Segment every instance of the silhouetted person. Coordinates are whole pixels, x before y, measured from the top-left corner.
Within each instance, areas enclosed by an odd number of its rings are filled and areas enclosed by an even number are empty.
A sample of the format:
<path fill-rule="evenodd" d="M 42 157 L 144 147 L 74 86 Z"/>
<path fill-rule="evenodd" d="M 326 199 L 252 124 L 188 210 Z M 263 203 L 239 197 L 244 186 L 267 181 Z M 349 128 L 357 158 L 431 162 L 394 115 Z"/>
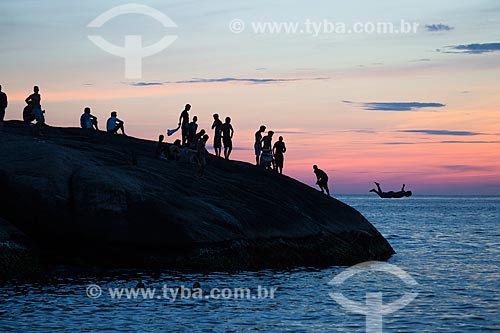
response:
<path fill-rule="evenodd" d="M 317 182 L 316 183 L 320 188 L 323 194 L 326 191 L 327 196 L 330 196 L 330 194 L 328 186 L 328 176 L 323 170 L 319 169 L 317 165 L 314 165 L 313 168 L 315 174 L 317 178 Z"/>
<path fill-rule="evenodd" d="M 163 141 L 164 141 L 164 135 L 159 135 L 159 137 L 157 145 L 155 152 L 155 156 L 158 158 L 163 158 L 165 157 L 166 147 Z"/>
<path fill-rule="evenodd" d="M 232 139 L 234 135 L 234 130 L 231 124 L 231 119 L 230 117 L 226 117 L 225 122 L 221 127 L 223 143 L 224 147 L 224 155 L 226 160 L 229 160 L 231 152 L 232 152 Z"/>
<path fill-rule="evenodd" d="M 375 182 L 377 189 L 372 189 L 368 192 L 373 192 L 377 194 L 381 198 L 399 198 L 408 197 L 412 196 L 412 191 L 406 191 L 405 188 L 405 184 L 402 185 L 402 189 L 401 190 L 397 192 L 391 191 L 387 192 L 383 192 L 381 188 L 379 183 Z"/>
<path fill-rule="evenodd" d="M 217 157 L 221 157 L 222 143 L 222 138 L 221 127 L 223 124 L 221 120 L 220 119 L 218 114 L 213 114 L 214 121 L 211 128 L 213 131 L 214 129 L 214 141 L 213 146 Z"/>
<path fill-rule="evenodd" d="M 172 160 L 178 160 L 180 159 L 181 151 L 181 140 L 177 139 L 174 143 L 175 144 L 170 145 L 168 149 L 168 158 Z"/>
<path fill-rule="evenodd" d="M 272 140 L 274 133 L 273 131 L 269 131 L 267 135 L 262 138 L 261 143 L 261 152 L 260 165 L 266 169 L 271 169 L 274 163 L 273 164 L 274 161 L 272 151 Z"/>
<path fill-rule="evenodd" d="M 5 115 L 6 109 L 8 106 L 8 98 L 6 93 L 2 91 L 2 87 L 0 84 L 0 126 L 3 126 L 4 119 Z"/>
<path fill-rule="evenodd" d="M 203 128 L 201 131 L 194 136 L 192 141 L 193 145 L 192 149 L 193 148 L 196 149 L 196 146 L 201 139 L 203 138 L 206 133 L 206 132 Z"/>
<path fill-rule="evenodd" d="M 179 119 L 179 126 L 181 127 L 182 133 L 182 145 L 186 145 L 188 143 L 189 133 L 189 123 L 190 125 L 189 118 L 189 112 L 191 108 L 191 104 L 186 104 L 185 108 L 181 113 Z"/>
<path fill-rule="evenodd" d="M 34 117 L 37 123 L 37 126 L 40 127 L 44 125 L 45 123 L 45 118 L 41 106 L 41 96 L 39 93 L 39 87 L 35 85 L 33 89 L 34 93 L 29 96 L 25 99 L 25 101 L 31 108 L 33 117 Z"/>
<path fill-rule="evenodd" d="M 255 140 L 254 147 L 256 158 L 256 165 L 259 166 L 260 164 L 260 158 L 262 151 L 262 140 L 263 136 L 262 135 L 266 130 L 266 126 L 262 125 L 259 129 L 255 134 Z"/>
<path fill-rule="evenodd" d="M 280 136 L 278 141 L 274 144 L 273 149 L 273 153 L 275 161 L 275 170 L 281 174 L 283 173 L 284 159 L 284 153 L 286 153 L 286 147 L 282 136 Z"/>
<path fill-rule="evenodd" d="M 194 140 L 198 130 L 198 123 L 197 125 L 198 117 L 196 116 L 194 116 L 192 121 L 189 125 L 188 142 L 190 144 L 196 144 L 196 142 Z"/>
<path fill-rule="evenodd" d="M 108 133 L 117 134 L 120 129 L 122 133 L 122 134 L 126 136 L 124 129 L 124 122 L 121 120 L 117 118 L 117 113 L 118 112 L 115 111 L 111 112 L 111 116 L 107 121 L 107 131 Z"/>
<path fill-rule="evenodd" d="M 91 115 L 91 110 L 88 106 L 84 109 L 84 113 L 81 115 L 80 122 L 81 128 L 86 129 L 94 129 L 98 131 L 98 121 L 96 116 Z"/>
<path fill-rule="evenodd" d="M 206 162 L 206 144 L 209 138 L 209 136 L 205 134 L 197 143 L 196 145 L 197 155 L 198 168 L 197 175 L 199 177 L 203 177 L 205 168 L 207 163 Z"/>

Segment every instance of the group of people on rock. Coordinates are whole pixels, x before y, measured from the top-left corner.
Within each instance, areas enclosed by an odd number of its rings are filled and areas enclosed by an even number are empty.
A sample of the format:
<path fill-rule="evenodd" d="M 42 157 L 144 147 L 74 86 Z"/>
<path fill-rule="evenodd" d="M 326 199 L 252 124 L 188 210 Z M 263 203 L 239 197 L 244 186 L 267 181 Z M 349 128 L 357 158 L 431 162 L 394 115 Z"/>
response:
<path fill-rule="evenodd" d="M 158 158 L 198 164 L 197 176 L 203 176 L 206 164 L 206 145 L 209 139 L 205 129 L 198 131 L 198 119 L 196 115 L 190 122 L 190 115 L 191 105 L 187 103 L 180 115 L 178 129 L 168 131 L 169 136 L 181 128 L 181 140 L 177 140 L 171 145 L 164 144 L 165 136 L 160 134 L 155 154 Z M 284 155 L 286 151 L 286 146 L 282 136 L 273 144 L 274 131 L 269 131 L 266 136 L 262 136 L 266 130 L 266 126 L 262 125 L 255 135 L 255 145 L 256 165 L 268 169 L 272 169 L 282 174 L 284 165 Z M 229 160 L 233 147 L 234 130 L 230 117 L 225 117 L 225 122 L 221 121 L 219 114 L 214 114 L 211 128 L 214 132 L 213 148 L 217 157 L 221 157 L 223 147 L 224 149 L 224 159 Z M 36 121 L 35 127 L 41 129 L 45 123 L 45 112 L 42 108 L 40 90 L 38 86 L 34 86 L 33 91 L 25 100 L 27 104 L 23 113 L 23 119 L 29 123 Z M 100 131 L 98 118 L 92 114 L 90 106 L 85 108 L 80 118 L 80 125 L 82 129 Z M 116 111 L 112 111 L 106 123 L 106 132 L 113 134 L 120 132 L 125 135 L 124 121 L 120 120 Z M 328 182 L 328 176 L 315 165 L 314 172 L 317 177 L 317 183 L 322 191 L 329 195 Z M 3 90 L 0 84 L 0 126 L 3 126 L 4 117 L 8 102 L 7 94 Z"/>
<path fill-rule="evenodd" d="M 274 131 L 269 131 L 267 135 L 263 137 L 263 133 L 268 129 L 263 124 L 255 134 L 255 140 L 254 147 L 256 158 L 256 165 L 262 167 L 266 169 L 272 169 L 281 174 L 283 173 L 284 159 L 284 155 L 286 152 L 286 146 L 281 135 L 278 140 L 273 146 L 272 140 L 274 135 Z"/>
<path fill-rule="evenodd" d="M 195 149 L 202 138 L 206 144 L 209 138 L 204 128 L 198 132 L 198 117 L 195 115 L 190 123 L 190 115 L 191 105 L 187 104 L 184 109 L 180 114 L 178 128 L 175 130 L 169 131 L 169 135 L 175 133 L 180 127 L 182 140 L 181 142 L 182 146 L 187 146 Z M 234 128 L 232 126 L 230 117 L 226 117 L 224 123 L 220 120 L 220 116 L 217 114 L 213 114 L 214 121 L 211 128 L 214 132 L 214 137 L 213 146 L 217 157 L 220 157 L 222 152 L 222 147 L 224 147 L 224 159 L 229 160 L 233 147 Z"/>

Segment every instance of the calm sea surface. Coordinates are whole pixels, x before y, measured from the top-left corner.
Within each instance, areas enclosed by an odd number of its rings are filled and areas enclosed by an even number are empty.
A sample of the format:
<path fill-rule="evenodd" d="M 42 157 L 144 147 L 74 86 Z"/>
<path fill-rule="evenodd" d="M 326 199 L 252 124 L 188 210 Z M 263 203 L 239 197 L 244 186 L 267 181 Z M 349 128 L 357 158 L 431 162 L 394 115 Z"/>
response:
<path fill-rule="evenodd" d="M 383 332 L 479 332 L 500 331 L 500 197 L 417 197 L 401 200 L 384 200 L 369 196 L 342 196 L 338 198 L 353 206 L 366 216 L 389 241 L 397 252 L 389 262 L 405 271 L 417 281 L 417 286 L 406 285 L 400 278 L 386 272 L 370 272 L 360 273 L 346 280 L 342 285 L 334 287 L 327 284 L 347 267 L 333 267 L 326 269 L 297 269 L 286 271 L 271 271 L 199 274 L 181 272 L 115 271 L 77 272 L 67 268 L 57 268 L 42 281 L 28 284 L 14 281 L 0 287 L 0 332 L 172 332 L 177 331 L 200 332 L 284 331 L 305 332 L 364 332 L 366 316 L 347 311 L 328 295 L 333 292 L 340 292 L 348 298 L 360 304 L 365 303 L 367 293 L 382 292 L 384 304 L 391 304 L 408 292 L 418 293 L 417 298 L 403 309 L 383 316 Z M 148 287 L 156 289 L 154 299 L 112 299 L 108 288 L 133 288 L 141 278 Z M 194 282 L 199 282 L 205 292 L 204 296 L 189 299 L 165 297 L 162 287 L 175 288 L 182 285 L 191 287 Z M 227 293 L 235 288 L 250 288 L 250 299 L 236 299 L 224 296 L 206 297 L 213 288 L 228 288 Z M 102 288 L 102 296 L 92 299 L 87 296 L 87 289 L 92 283 Z M 264 289 L 277 288 L 273 298 L 264 298 Z M 91 289 L 91 296 L 99 295 L 96 290 Z"/>

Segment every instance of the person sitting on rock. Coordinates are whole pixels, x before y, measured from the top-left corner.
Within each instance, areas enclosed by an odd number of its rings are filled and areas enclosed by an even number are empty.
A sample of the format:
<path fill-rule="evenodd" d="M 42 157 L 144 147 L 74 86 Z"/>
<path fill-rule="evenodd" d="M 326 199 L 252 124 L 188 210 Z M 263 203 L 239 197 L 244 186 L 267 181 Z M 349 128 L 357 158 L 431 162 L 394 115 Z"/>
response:
<path fill-rule="evenodd" d="M 175 144 L 170 145 L 168 149 L 168 158 L 171 160 L 178 160 L 180 159 L 181 151 L 181 146 L 182 144 L 180 139 L 178 139 L 173 143 Z"/>
<path fill-rule="evenodd" d="M 81 128 L 85 129 L 89 129 L 93 130 L 94 129 L 98 131 L 99 131 L 98 126 L 98 122 L 97 118 L 93 115 L 91 115 L 91 111 L 90 107 L 85 107 L 84 112 L 81 116 L 80 121 Z"/>
<path fill-rule="evenodd" d="M 328 176 L 323 170 L 319 169 L 317 165 L 314 165 L 313 168 L 315 174 L 317 178 L 317 182 L 316 183 L 320 188 L 323 194 L 326 191 L 327 196 L 330 196 L 330 194 L 328 186 Z"/>
<path fill-rule="evenodd" d="M 196 147 L 197 153 L 197 159 L 198 167 L 197 176 L 199 177 L 203 177 L 205 168 L 207 163 L 206 160 L 206 144 L 209 138 L 209 136 L 205 134 L 198 142 Z"/>
<path fill-rule="evenodd" d="M 108 119 L 107 124 L 107 131 L 108 133 L 117 134 L 119 129 L 120 131 L 121 129 L 122 134 L 126 136 L 125 132 L 124 131 L 124 122 L 121 120 L 117 118 L 117 113 L 118 112 L 115 111 L 111 112 L 111 117 Z"/>
<path fill-rule="evenodd" d="M 203 129 L 193 137 L 193 142 L 192 140 L 193 146 L 191 146 L 195 149 L 196 149 L 198 142 L 201 141 L 204 136 L 205 134 L 206 136 L 206 131 Z"/>
<path fill-rule="evenodd" d="M 163 141 L 164 141 L 164 135 L 159 135 L 159 138 L 155 152 L 155 155 L 157 158 L 166 159 L 165 153 L 167 149 Z"/>
<path fill-rule="evenodd" d="M 379 183 L 375 182 L 374 181 L 375 185 L 376 183 L 377 189 L 372 189 L 368 192 L 373 192 L 377 194 L 380 198 L 399 198 L 408 197 L 412 196 L 412 191 L 406 191 L 405 188 L 405 184 L 403 184 L 401 190 L 397 192 L 391 191 L 387 192 L 383 192 L 381 188 Z"/>

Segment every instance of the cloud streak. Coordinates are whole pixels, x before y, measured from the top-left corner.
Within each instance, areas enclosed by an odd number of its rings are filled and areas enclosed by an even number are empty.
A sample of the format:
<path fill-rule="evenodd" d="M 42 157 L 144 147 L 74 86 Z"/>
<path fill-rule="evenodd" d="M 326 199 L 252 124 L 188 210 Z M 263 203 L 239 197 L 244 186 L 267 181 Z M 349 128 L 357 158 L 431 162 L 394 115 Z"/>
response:
<path fill-rule="evenodd" d="M 160 86 L 164 85 L 173 84 L 188 84 L 211 83 L 228 83 L 235 82 L 251 84 L 265 84 L 282 83 L 304 81 L 326 80 L 330 79 L 325 77 L 307 78 L 239 78 L 227 77 L 225 78 L 195 78 L 187 80 L 172 81 L 158 82 L 139 82 L 127 83 L 130 85 L 136 87 Z"/>
<path fill-rule="evenodd" d="M 454 27 L 444 24 L 430 24 L 432 25 L 427 25 L 425 26 L 426 30 L 430 32 L 434 32 L 449 31 L 454 30 Z"/>
<path fill-rule="evenodd" d="M 439 130 L 421 129 L 418 129 L 414 130 L 402 130 L 398 132 L 407 133 L 414 133 L 431 135 L 452 136 L 473 136 L 482 135 L 482 133 L 467 131 L 461 131 Z"/>
<path fill-rule="evenodd" d="M 425 109 L 443 108 L 447 105 L 440 103 L 432 103 L 410 102 L 370 102 L 366 103 L 362 103 L 364 110 L 373 111 L 417 111 Z"/>
<path fill-rule="evenodd" d="M 446 47 L 447 50 L 453 50 L 451 51 L 443 51 L 443 53 L 460 54 L 479 54 L 496 52 L 500 52 L 500 43 L 484 43 L 482 44 L 478 43 L 473 44 L 468 44 L 458 45 Z M 437 50 L 440 51 L 442 50 Z"/>
<path fill-rule="evenodd" d="M 473 171 L 489 171 L 494 170 L 494 168 L 483 166 L 479 166 L 461 165 L 442 165 L 441 168 L 452 171 L 462 172 Z"/>

